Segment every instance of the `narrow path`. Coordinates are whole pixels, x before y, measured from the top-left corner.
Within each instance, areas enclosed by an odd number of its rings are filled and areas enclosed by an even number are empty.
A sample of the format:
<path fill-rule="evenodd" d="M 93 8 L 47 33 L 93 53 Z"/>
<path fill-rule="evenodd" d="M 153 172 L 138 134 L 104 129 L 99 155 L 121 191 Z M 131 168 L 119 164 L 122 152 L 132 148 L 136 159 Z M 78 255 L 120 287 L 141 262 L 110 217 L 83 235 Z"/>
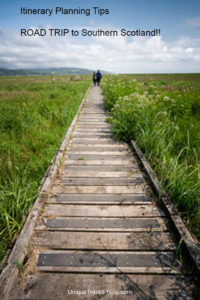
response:
<path fill-rule="evenodd" d="M 175 259 L 177 246 L 172 233 L 168 227 L 167 219 L 163 211 L 157 207 L 151 192 L 132 152 L 128 145 L 114 140 L 109 125 L 106 121 L 106 114 L 104 110 L 104 103 L 100 88 L 93 87 L 84 106 L 61 165 L 56 180 L 48 194 L 48 198 L 35 229 L 23 274 L 19 280 L 13 295 L 13 299 L 160 299 L 192 299 L 189 279 L 184 277 L 181 263 Z"/>

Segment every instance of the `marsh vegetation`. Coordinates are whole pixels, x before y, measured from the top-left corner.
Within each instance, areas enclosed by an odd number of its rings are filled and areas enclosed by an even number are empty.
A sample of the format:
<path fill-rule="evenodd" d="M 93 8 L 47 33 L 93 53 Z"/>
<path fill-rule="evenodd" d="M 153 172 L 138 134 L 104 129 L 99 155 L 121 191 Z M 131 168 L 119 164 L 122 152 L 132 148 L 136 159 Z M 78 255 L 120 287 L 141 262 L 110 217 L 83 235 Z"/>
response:
<path fill-rule="evenodd" d="M 106 100 L 106 107 L 111 113 L 109 120 L 112 123 L 114 132 L 116 137 L 128 141 L 132 139 L 136 140 L 167 191 L 181 213 L 192 233 L 199 239 L 200 237 L 200 132 L 200 75 L 196 74 L 158 75 L 133 75 L 107 76 L 103 83 L 103 89 Z"/>
<path fill-rule="evenodd" d="M 38 194 L 41 181 L 52 159 L 59 147 L 66 131 L 72 120 L 90 84 L 90 79 L 86 76 L 71 77 L 69 76 L 56 76 L 53 81 L 50 76 L 34 76 L 30 77 L 0 77 L 0 173 L 0 258 L 2 258 L 15 233 L 20 231 L 27 214 Z"/>

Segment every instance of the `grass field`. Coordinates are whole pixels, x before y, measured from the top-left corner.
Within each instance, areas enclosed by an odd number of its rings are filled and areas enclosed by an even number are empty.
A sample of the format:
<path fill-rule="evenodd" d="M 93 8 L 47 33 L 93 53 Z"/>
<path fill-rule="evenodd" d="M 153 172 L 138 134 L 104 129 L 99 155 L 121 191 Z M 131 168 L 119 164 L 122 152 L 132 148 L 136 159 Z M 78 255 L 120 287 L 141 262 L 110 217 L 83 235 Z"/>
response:
<path fill-rule="evenodd" d="M 117 138 L 121 138 L 127 141 L 131 139 L 135 139 L 157 174 L 160 180 L 178 208 L 191 232 L 200 240 L 200 74 L 168 74 L 140 75 L 118 75 L 107 76 L 103 82 L 103 89 L 106 100 L 106 108 L 111 111 L 110 121 L 113 125 L 113 130 Z"/>
<path fill-rule="evenodd" d="M 28 212 L 37 196 L 40 183 L 52 159 L 60 145 L 61 141 L 77 110 L 90 84 L 90 78 L 87 76 L 77 77 L 63 76 L 57 76 L 53 82 L 49 76 L 37 77 L 0 77 L 0 183 L 0 259 L 2 258 L 15 233 L 19 231 Z M 69 79 L 78 79 L 73 81 Z"/>

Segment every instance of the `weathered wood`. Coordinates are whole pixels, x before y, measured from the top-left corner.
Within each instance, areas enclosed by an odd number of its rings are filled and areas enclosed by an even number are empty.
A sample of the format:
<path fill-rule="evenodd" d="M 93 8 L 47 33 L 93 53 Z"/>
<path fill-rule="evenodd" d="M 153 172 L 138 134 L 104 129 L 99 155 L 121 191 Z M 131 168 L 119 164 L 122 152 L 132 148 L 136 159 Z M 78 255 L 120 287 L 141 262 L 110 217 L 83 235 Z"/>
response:
<path fill-rule="evenodd" d="M 119 160 L 111 160 L 113 161 L 107 160 L 92 160 L 88 159 L 88 160 L 83 159 L 71 160 L 72 159 L 68 160 L 66 157 L 62 160 L 64 160 L 64 166 L 74 165 L 75 166 L 88 166 L 93 165 L 98 166 L 115 165 L 120 165 L 122 166 L 134 164 L 135 162 L 131 159 L 125 161 Z M 139 175 L 139 173 L 134 175 L 135 177 L 137 176 L 141 177 L 141 172 Z"/>
<path fill-rule="evenodd" d="M 110 151 L 112 150 L 106 151 L 101 151 L 103 152 L 96 151 L 98 152 L 92 151 L 85 149 L 85 151 L 82 150 L 82 151 L 69 150 L 68 153 L 68 155 L 72 155 L 76 154 L 80 156 L 81 154 L 81 156 L 88 155 L 99 155 L 103 156 L 104 155 L 106 159 L 107 155 L 109 156 L 113 155 L 111 156 L 120 156 L 131 155 L 131 153 L 125 150 L 117 151 Z"/>
<path fill-rule="evenodd" d="M 86 108 L 87 109 L 83 109 L 82 111 L 83 113 L 92 114 L 90 115 L 95 114 L 100 114 L 105 115 L 105 111 L 104 113 L 103 110 L 102 110 L 98 109 L 100 110 L 95 110 Z"/>
<path fill-rule="evenodd" d="M 92 132 L 94 131 L 95 132 L 101 131 L 112 132 L 111 127 L 105 128 L 104 127 L 100 128 L 95 128 L 91 126 L 90 127 L 90 128 L 77 129 L 79 125 L 77 124 L 76 128 L 74 129 L 74 133 L 75 132 L 80 130 L 81 132 L 85 131 Z M 107 124 L 109 123 L 104 123 Z"/>
<path fill-rule="evenodd" d="M 86 144 L 82 145 L 80 144 L 74 144 L 70 143 L 67 150 L 76 150 L 80 151 L 84 150 L 83 151 L 87 150 L 92 151 L 121 151 L 130 152 L 127 145 L 123 144 L 104 144 L 99 144 L 93 145 L 95 144 Z M 67 151 L 65 154 L 67 155 Z M 133 159 L 135 158 L 133 157 L 132 157 Z"/>
<path fill-rule="evenodd" d="M 119 160 L 123 160 L 132 159 L 131 155 L 109 155 L 93 154 L 67 154 L 66 157 L 67 158 L 71 160 L 77 159 L 82 160 L 86 159 L 97 160 L 114 160 L 118 159 Z"/>
<path fill-rule="evenodd" d="M 134 193 L 145 194 L 146 192 L 146 186 L 141 185 L 135 186 L 129 185 L 131 186 L 69 186 L 61 185 L 57 185 L 52 188 L 52 192 L 55 193 L 101 193 L 99 194 L 105 193 L 116 194 L 120 193 L 124 193 L 128 194 L 129 193 Z M 113 177 L 115 176 L 111 176 L 109 177 Z M 68 173 L 71 174 L 71 172 Z M 122 173 L 120 172 L 119 172 L 120 174 Z M 118 173 L 113 173 L 116 174 Z"/>
<path fill-rule="evenodd" d="M 146 217 L 165 216 L 164 212 L 159 208 L 147 205 L 121 205 L 123 206 L 115 205 L 109 205 L 111 206 L 103 205 L 72 205 L 70 204 L 66 205 L 58 204 L 56 205 L 50 204 L 44 207 L 44 215 L 47 216 L 80 216 L 84 217 L 89 216 L 94 217 L 92 216 L 99 217 L 141 217 Z"/>
<path fill-rule="evenodd" d="M 119 273 L 123 272 L 134 273 L 166 273 L 170 272 L 171 274 L 179 272 L 179 265 L 175 259 L 175 253 L 171 252 L 146 252 L 114 252 L 108 251 L 104 252 L 96 251 L 85 252 L 81 251 L 56 251 L 44 252 L 39 255 L 39 259 L 37 265 L 39 270 L 44 271 L 50 271 L 79 272 L 77 273 L 86 272 L 93 272 L 97 273 L 106 272 Z"/>
<path fill-rule="evenodd" d="M 77 129 L 92 128 L 99 128 L 97 129 L 106 128 L 111 128 L 111 125 L 107 123 L 103 124 L 100 124 L 102 125 L 96 124 L 92 124 L 94 125 L 88 124 L 78 124 L 76 128 Z"/>
<path fill-rule="evenodd" d="M 129 233 L 125 232 L 104 232 L 106 233 L 98 232 L 74 232 L 48 231 L 37 231 L 33 240 L 33 245 L 41 247 L 49 248 L 54 249 L 69 249 L 85 250 L 89 249 L 94 250 L 124 250 L 122 251 L 131 250 L 138 250 L 142 251 L 147 250 L 160 250 L 158 251 L 176 250 L 176 246 L 172 238 L 170 233 L 166 232 L 133 232 Z"/>
<path fill-rule="evenodd" d="M 91 165 L 68 165 L 66 162 L 65 167 L 65 169 L 68 170 L 85 171 L 97 171 L 104 172 L 102 171 L 116 172 L 129 171 L 129 172 L 133 171 L 133 173 L 135 173 L 139 170 L 138 167 L 136 169 L 136 165 L 132 164 L 128 165 Z M 140 175 L 141 177 L 141 174 Z"/>
<path fill-rule="evenodd" d="M 56 202 L 59 203 L 68 203 L 72 202 L 72 203 L 101 204 L 116 204 L 120 205 L 129 204 L 142 204 L 152 202 L 152 199 L 148 196 L 144 194 L 92 194 L 80 194 L 76 193 L 78 194 L 57 194 L 56 197 Z"/>
<path fill-rule="evenodd" d="M 80 120 L 79 123 L 79 125 L 90 125 L 91 126 L 95 125 L 99 125 L 99 126 L 107 124 L 106 122 L 102 121 L 87 120 L 83 121 L 85 120 Z"/>
<path fill-rule="evenodd" d="M 116 151 L 123 152 L 127 154 L 128 153 L 130 153 L 129 149 L 125 147 L 117 146 L 110 147 L 102 146 L 93 146 L 92 148 L 87 146 L 75 145 L 77 146 L 72 146 L 70 149 L 70 151 L 85 151 L 89 150 L 91 152 L 104 152 L 102 151 L 111 152 Z M 68 151 L 67 152 L 68 154 Z M 134 161 L 134 158 L 133 159 Z"/>
<path fill-rule="evenodd" d="M 100 113 L 102 114 L 95 113 L 97 114 L 89 114 L 82 112 L 80 114 L 80 118 L 104 118 L 108 117 L 108 116 L 105 111 L 104 112 L 103 110 L 104 114 Z"/>
<path fill-rule="evenodd" d="M 110 133 L 112 132 L 111 127 L 105 128 L 101 127 L 103 128 L 93 128 L 91 125 L 90 128 L 77 129 L 78 125 L 79 126 L 77 123 L 77 126 L 74 130 L 74 132 L 80 131 L 82 132 L 86 132 L 84 131 L 89 132 L 97 132 L 101 131 L 110 132 Z M 105 124 L 107 124 L 106 122 Z"/>
<path fill-rule="evenodd" d="M 89 117 L 91 118 L 81 116 L 79 119 L 80 122 L 86 122 L 84 121 L 91 122 L 105 122 L 107 118 L 107 117 L 104 116 L 100 117 Z"/>
<path fill-rule="evenodd" d="M 112 217 L 107 218 L 99 217 L 101 218 L 89 217 L 72 217 L 74 218 L 66 217 L 59 217 L 55 218 L 52 214 L 49 219 L 46 219 L 46 225 L 39 226 L 38 229 L 43 230 L 47 229 L 51 230 L 78 231 L 101 231 L 99 232 L 105 231 L 124 232 L 122 231 L 129 232 L 147 232 L 151 233 L 157 231 L 167 231 L 166 224 L 165 226 L 166 221 L 164 218 L 158 217 L 146 218 L 142 217 L 130 218 L 126 217 L 110 218 Z"/>
<path fill-rule="evenodd" d="M 83 118 L 86 119 L 90 118 L 93 119 L 99 119 L 97 118 L 104 119 L 102 118 L 106 119 L 107 118 L 107 114 L 105 113 L 104 115 L 100 114 L 101 115 L 96 114 L 92 115 L 88 115 L 83 113 L 81 113 L 79 119 Z"/>
<path fill-rule="evenodd" d="M 80 185 L 84 186 L 93 185 L 105 185 L 103 186 L 112 185 L 117 185 L 115 186 L 121 185 L 119 186 L 126 185 L 124 186 L 132 184 L 134 185 L 139 184 L 144 184 L 145 181 L 144 181 L 143 177 L 127 178 L 77 178 L 63 177 L 63 181 L 62 179 L 63 184 L 68 185 Z"/>
<path fill-rule="evenodd" d="M 117 171 L 112 172 L 104 171 L 88 171 L 84 170 L 82 171 L 70 170 L 66 170 L 64 174 L 70 177 L 107 177 L 120 177 L 131 178 L 133 177 L 138 173 L 137 170 L 132 171 L 128 172 L 130 171 L 119 172 L 121 171 L 115 172 Z"/>
<path fill-rule="evenodd" d="M 119 144 L 120 146 L 120 142 L 117 142 L 112 139 L 106 138 L 108 139 L 94 139 L 96 138 L 90 139 L 78 139 L 74 138 L 73 141 L 74 144 L 85 144 L 96 145 L 101 144 L 105 145 L 106 144 L 111 145 L 115 145 Z"/>
<path fill-rule="evenodd" d="M 83 159 L 77 160 L 68 160 L 67 157 L 64 157 L 64 164 L 67 165 L 123 165 L 121 166 L 127 165 L 131 165 L 135 163 L 135 161 L 131 159 L 127 159 L 126 161 L 118 160 L 112 160 L 114 161 L 106 160 L 81 160 Z M 138 175 L 141 176 L 141 174 Z"/>
<path fill-rule="evenodd" d="M 113 136 L 113 134 L 111 133 L 102 133 L 104 134 L 100 133 L 85 133 L 77 134 L 79 133 L 74 133 L 73 136 L 75 138 L 82 138 L 80 139 L 85 138 L 112 138 Z"/>
<path fill-rule="evenodd" d="M 114 141 L 112 137 L 101 137 L 95 136 L 97 137 L 86 137 L 88 138 L 84 137 L 86 138 L 82 137 L 84 138 L 80 137 L 76 138 L 77 137 L 73 137 L 72 141 L 76 144 L 78 141 L 78 144 L 85 143 L 85 141 L 89 141 L 88 142 L 93 144 L 95 143 L 97 144 L 106 143 L 110 144 L 109 143 Z"/>
<path fill-rule="evenodd" d="M 111 135 L 111 131 L 108 127 L 108 129 L 106 128 L 102 129 L 104 128 L 86 128 L 82 129 L 77 129 L 72 133 L 75 134 L 82 134 L 87 133 L 85 134 L 92 133 L 90 134 L 94 133 L 92 134 L 99 133 L 110 133 Z"/>
<path fill-rule="evenodd" d="M 121 143 L 123 142 L 115 141 L 113 142 L 115 143 L 106 143 L 102 145 L 101 143 L 99 144 L 100 143 L 94 144 L 95 143 L 91 144 L 91 143 L 80 145 L 82 144 L 73 144 L 72 141 L 68 144 L 68 147 L 87 147 L 85 148 L 92 147 L 96 147 L 101 148 L 99 147 L 104 147 L 108 149 L 111 148 L 111 149 L 117 146 L 121 148 L 123 148 L 121 147 L 127 148 L 127 144 Z"/>
<path fill-rule="evenodd" d="M 57 299 L 62 300 L 80 299 L 82 300 L 95 299 L 122 300 L 145 299 L 157 299 L 161 300 L 172 299 L 185 299 L 190 300 L 194 299 L 193 294 L 193 286 L 191 278 L 189 276 L 185 277 L 177 274 L 173 275 L 169 274 L 165 275 L 160 274 L 156 275 L 144 274 L 145 275 L 137 274 L 84 274 L 56 273 L 45 273 L 39 272 L 34 275 L 30 274 L 27 279 L 27 283 L 17 286 L 17 297 L 15 294 L 15 299 L 38 299 L 42 300 L 46 299 L 53 300 Z"/>

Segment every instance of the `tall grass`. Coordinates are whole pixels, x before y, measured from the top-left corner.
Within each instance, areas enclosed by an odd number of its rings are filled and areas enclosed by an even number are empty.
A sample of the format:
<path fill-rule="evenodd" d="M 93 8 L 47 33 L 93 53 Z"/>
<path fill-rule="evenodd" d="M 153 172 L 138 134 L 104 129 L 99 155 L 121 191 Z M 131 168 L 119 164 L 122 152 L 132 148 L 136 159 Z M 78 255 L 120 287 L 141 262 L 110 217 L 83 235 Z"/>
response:
<path fill-rule="evenodd" d="M 40 182 L 51 160 L 55 154 L 67 129 L 71 122 L 90 83 L 88 79 L 83 77 L 81 81 L 70 81 L 65 77 L 58 77 L 52 82 L 49 77 L 21 77 L 17 78 L 0 78 L 0 217 L 0 258 L 2 258 L 14 234 L 20 230 L 23 222 L 34 200 L 36 199 Z"/>
<path fill-rule="evenodd" d="M 135 139 L 147 157 L 159 178 L 185 219 L 189 224 L 191 231 L 200 239 L 200 131 L 200 87 L 199 83 L 200 75 L 193 80 L 190 79 L 190 75 L 184 75 L 180 81 L 178 76 L 173 75 L 173 80 L 169 81 L 164 80 L 156 75 L 157 82 L 152 80 L 153 75 L 148 75 L 152 78 L 148 82 L 146 75 L 144 81 L 135 81 L 135 77 L 127 76 L 118 77 L 114 76 L 108 77 L 103 86 L 106 103 L 107 108 L 111 110 L 112 116 L 109 121 L 113 124 L 113 130 L 116 136 L 126 140 Z"/>

